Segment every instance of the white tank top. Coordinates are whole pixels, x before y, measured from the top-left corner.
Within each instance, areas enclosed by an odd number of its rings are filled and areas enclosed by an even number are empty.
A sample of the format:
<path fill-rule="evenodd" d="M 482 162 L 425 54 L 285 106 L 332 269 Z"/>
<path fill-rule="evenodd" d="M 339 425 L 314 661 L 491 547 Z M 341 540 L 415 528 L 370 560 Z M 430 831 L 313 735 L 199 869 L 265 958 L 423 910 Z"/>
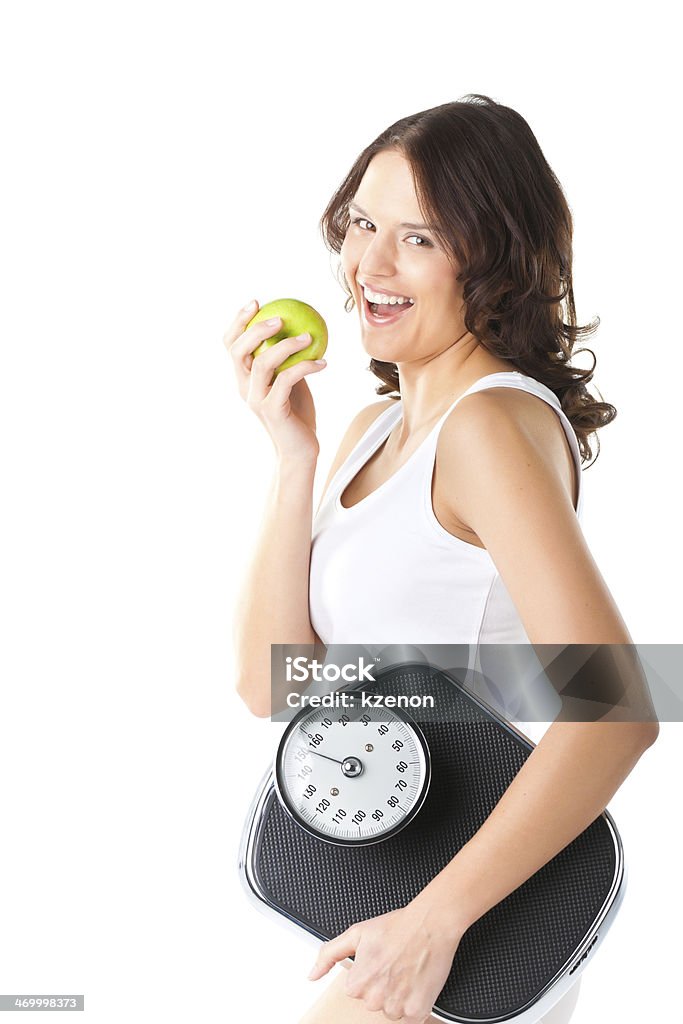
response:
<path fill-rule="evenodd" d="M 581 518 L 582 504 L 581 456 L 576 436 L 555 394 L 544 384 L 516 371 L 506 371 L 481 377 L 449 407 L 414 453 L 388 480 L 354 506 L 345 509 L 340 500 L 341 494 L 402 417 L 402 403 L 399 399 L 376 418 L 334 476 L 313 522 L 309 593 L 311 625 L 324 644 L 393 645 L 530 643 L 515 607 L 488 551 L 454 536 L 444 529 L 433 512 L 431 488 L 439 432 L 446 418 L 464 396 L 489 387 L 515 387 L 540 397 L 555 409 L 565 431 L 578 471 L 577 517 Z"/>

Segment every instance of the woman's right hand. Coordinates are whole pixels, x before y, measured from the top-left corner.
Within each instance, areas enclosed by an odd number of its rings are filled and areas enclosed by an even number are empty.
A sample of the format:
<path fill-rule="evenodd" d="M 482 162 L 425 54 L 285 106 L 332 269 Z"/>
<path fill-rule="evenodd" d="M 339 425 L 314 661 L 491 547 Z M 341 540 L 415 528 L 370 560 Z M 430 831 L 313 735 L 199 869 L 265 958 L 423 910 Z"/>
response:
<path fill-rule="evenodd" d="M 310 346 L 311 338 L 308 333 L 302 338 L 284 338 L 254 359 L 253 352 L 266 339 L 276 334 L 281 327 L 281 318 L 272 326 L 263 320 L 244 330 L 259 308 L 256 302 L 251 306 L 241 310 L 224 336 L 223 341 L 232 358 L 240 394 L 264 425 L 269 434 L 280 457 L 315 461 L 319 453 L 314 402 L 304 376 L 325 368 L 325 363 L 319 364 L 312 360 L 304 360 L 278 373 L 273 381 L 274 370 L 292 354 Z"/>

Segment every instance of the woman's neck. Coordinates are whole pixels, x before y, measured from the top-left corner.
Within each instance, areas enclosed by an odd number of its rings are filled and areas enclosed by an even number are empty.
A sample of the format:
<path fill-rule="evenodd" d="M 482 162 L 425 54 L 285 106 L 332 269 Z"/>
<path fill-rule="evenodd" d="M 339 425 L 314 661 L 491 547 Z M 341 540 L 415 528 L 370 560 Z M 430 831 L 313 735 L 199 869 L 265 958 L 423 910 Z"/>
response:
<path fill-rule="evenodd" d="M 486 351 L 475 338 L 472 345 L 466 342 L 460 350 L 455 346 L 426 363 L 419 366 L 411 362 L 398 365 L 402 410 L 402 420 L 398 426 L 394 444 L 397 451 L 416 437 L 433 426 L 454 401 L 479 379 L 492 373 L 513 371 L 517 368 L 510 362 L 499 358 Z"/>

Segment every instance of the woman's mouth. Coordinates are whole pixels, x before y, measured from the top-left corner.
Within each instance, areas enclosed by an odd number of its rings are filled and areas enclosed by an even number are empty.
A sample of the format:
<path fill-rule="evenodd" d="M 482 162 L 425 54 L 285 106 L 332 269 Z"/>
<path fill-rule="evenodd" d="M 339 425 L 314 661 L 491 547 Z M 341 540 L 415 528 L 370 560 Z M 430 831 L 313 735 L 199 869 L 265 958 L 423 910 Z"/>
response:
<path fill-rule="evenodd" d="M 413 304 L 409 303 L 391 305 L 370 303 L 363 292 L 363 316 L 366 323 L 374 327 L 383 327 L 394 323 L 408 314 L 413 307 Z"/>

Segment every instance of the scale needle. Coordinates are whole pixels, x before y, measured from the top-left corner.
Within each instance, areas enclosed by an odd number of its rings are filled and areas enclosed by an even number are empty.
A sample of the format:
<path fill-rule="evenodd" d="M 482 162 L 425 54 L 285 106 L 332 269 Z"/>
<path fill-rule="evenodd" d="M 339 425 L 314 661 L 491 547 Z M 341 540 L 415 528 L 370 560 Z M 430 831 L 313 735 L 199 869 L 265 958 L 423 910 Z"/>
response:
<path fill-rule="evenodd" d="M 341 765 L 345 762 L 340 760 L 335 759 L 323 754 L 316 750 L 310 750 L 309 752 L 333 761 L 333 762 Z"/>

